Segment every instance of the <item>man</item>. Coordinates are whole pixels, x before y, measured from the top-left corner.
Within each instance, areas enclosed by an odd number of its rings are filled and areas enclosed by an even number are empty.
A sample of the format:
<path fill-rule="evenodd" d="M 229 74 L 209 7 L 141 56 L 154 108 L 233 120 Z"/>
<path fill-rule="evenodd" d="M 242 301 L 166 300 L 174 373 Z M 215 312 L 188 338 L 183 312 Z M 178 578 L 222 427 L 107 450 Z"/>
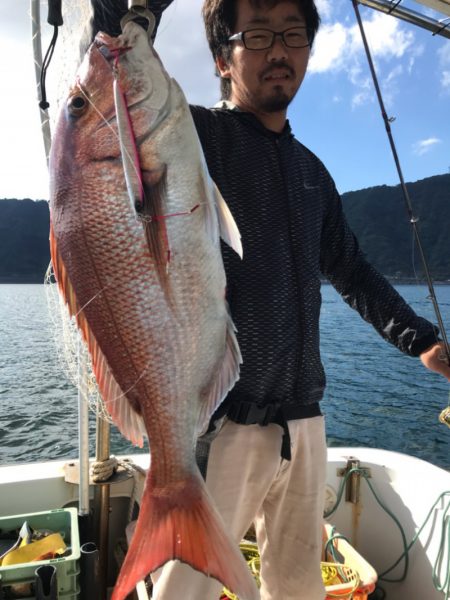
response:
<path fill-rule="evenodd" d="M 261 557 L 261 600 L 323 600 L 325 594 L 320 572 L 321 532 L 325 480 L 326 448 L 323 417 L 319 406 L 326 385 L 319 350 L 320 276 L 325 275 L 345 299 L 389 341 L 408 354 L 421 357 L 424 365 L 450 379 L 450 369 L 441 358 L 441 347 L 437 342 L 435 327 L 416 315 L 384 278 L 366 262 L 343 215 L 340 199 L 332 180 L 322 163 L 293 137 L 286 117 L 288 106 L 303 81 L 319 19 L 313 0 L 205 0 L 203 12 L 209 44 L 221 79 L 224 102 L 214 110 L 192 106 L 192 113 L 212 176 L 226 200 L 241 231 L 244 250 L 242 262 L 224 246 L 223 254 L 227 277 L 227 294 L 243 357 L 240 379 L 215 416 L 217 433 L 210 450 L 206 482 L 229 531 L 238 542 L 254 521 Z M 154 575 L 155 594 L 159 600 L 218 600 L 221 584 L 175 561 Z M 166 7 L 155 2 L 149 8 Z M 97 21 L 98 28 L 109 29 Z"/>

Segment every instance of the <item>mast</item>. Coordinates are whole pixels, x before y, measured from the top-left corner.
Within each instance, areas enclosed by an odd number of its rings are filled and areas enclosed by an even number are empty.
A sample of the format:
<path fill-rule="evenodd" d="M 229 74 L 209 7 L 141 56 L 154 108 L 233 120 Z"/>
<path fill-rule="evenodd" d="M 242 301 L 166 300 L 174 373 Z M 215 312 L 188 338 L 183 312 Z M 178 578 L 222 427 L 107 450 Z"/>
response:
<path fill-rule="evenodd" d="M 37 98 L 40 99 L 42 94 L 41 83 L 41 76 L 43 60 L 42 57 L 41 32 L 40 5 L 40 0 L 30 0 L 30 8 L 32 32 L 32 40 L 35 74 Z M 50 120 L 48 115 L 45 111 L 40 110 L 41 129 L 47 163 L 48 164 L 51 142 Z"/>

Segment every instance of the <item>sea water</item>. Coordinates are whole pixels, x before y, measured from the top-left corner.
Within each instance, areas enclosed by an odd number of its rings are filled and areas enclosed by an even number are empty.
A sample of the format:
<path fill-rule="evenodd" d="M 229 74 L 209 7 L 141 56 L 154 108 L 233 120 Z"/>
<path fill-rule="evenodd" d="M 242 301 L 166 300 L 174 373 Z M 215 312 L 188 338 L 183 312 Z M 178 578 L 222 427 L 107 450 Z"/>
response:
<path fill-rule="evenodd" d="M 351 309 L 345 304 L 331 286 L 322 286 L 321 347 L 328 383 L 322 409 L 326 417 L 329 446 L 365 446 L 399 451 L 419 457 L 450 469 L 450 430 L 438 421 L 439 412 L 449 403 L 449 388 L 445 379 L 424 369 L 419 359 L 406 356 L 385 341 Z M 15 285 L 1 284 L 0 289 L 0 460 L 2 464 L 76 457 L 78 444 L 77 417 L 77 390 L 65 377 L 57 356 L 53 339 L 53 329 L 43 285 Z M 396 288 L 417 313 L 436 322 L 426 286 L 407 285 Z M 436 288 L 444 322 L 450 325 L 450 286 L 442 285 Z M 111 439 L 111 453 L 116 454 L 137 451 L 113 427 Z M 91 454 L 94 450 L 95 417 L 90 415 Z"/>

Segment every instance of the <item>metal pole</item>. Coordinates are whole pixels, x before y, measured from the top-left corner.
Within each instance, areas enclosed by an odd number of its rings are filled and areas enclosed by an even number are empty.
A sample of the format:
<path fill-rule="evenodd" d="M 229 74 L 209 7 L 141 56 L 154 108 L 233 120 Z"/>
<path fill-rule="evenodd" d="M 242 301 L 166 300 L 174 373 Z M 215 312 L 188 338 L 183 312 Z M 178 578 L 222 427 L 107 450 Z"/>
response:
<path fill-rule="evenodd" d="M 82 347 L 82 342 L 79 336 L 78 343 L 78 379 L 79 383 L 78 394 L 79 434 L 79 508 L 78 513 L 81 517 L 89 515 L 89 418 L 89 409 L 86 397 L 87 374 L 85 357 L 81 351 Z"/>
<path fill-rule="evenodd" d="M 100 593 L 100 600 L 106 600 L 108 564 L 109 534 L 109 528 L 110 488 L 108 483 L 95 486 L 94 493 L 94 506 L 96 525 L 97 546 L 99 550 L 99 571 Z M 96 461 L 101 462 L 110 458 L 110 427 L 108 422 L 97 415 L 96 448 Z"/>
<path fill-rule="evenodd" d="M 32 31 L 32 40 L 34 61 L 37 98 L 40 98 L 41 90 L 40 78 L 42 66 L 41 26 L 40 19 L 40 0 L 31 0 L 30 4 L 30 8 Z M 48 164 L 51 142 L 51 138 L 50 121 L 48 116 L 44 111 L 39 110 L 44 147 L 47 164 Z"/>

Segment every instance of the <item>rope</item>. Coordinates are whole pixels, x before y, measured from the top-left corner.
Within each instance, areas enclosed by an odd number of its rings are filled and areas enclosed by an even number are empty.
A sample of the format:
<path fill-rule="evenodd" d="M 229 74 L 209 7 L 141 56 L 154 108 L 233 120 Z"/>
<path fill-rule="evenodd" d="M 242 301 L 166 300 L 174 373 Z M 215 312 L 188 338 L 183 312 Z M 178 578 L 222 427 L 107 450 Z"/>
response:
<path fill-rule="evenodd" d="M 402 539 L 403 551 L 399 558 L 395 561 L 393 565 L 386 569 L 379 575 L 379 579 L 391 583 L 397 583 L 405 580 L 408 572 L 409 564 L 409 552 L 418 539 L 421 533 L 430 519 L 438 504 L 442 502 L 443 513 L 441 523 L 441 536 L 438 553 L 433 568 L 432 578 L 435 589 L 440 592 L 444 593 L 444 600 L 450 600 L 450 565 L 448 559 L 450 555 L 450 491 L 446 491 L 440 494 L 430 509 L 423 523 L 409 544 L 406 541 L 406 535 L 400 522 L 397 518 L 379 498 L 364 469 L 358 467 L 354 467 L 348 471 L 342 480 L 335 504 L 324 516 L 327 518 L 336 511 L 341 501 L 347 480 L 353 473 L 357 473 L 365 479 L 375 499 L 379 505 L 391 518 L 396 524 L 399 530 Z M 402 575 L 398 578 L 392 579 L 386 577 L 403 559 L 405 563 Z M 447 505 L 443 504 L 447 499 Z"/>
<path fill-rule="evenodd" d="M 107 481 L 115 472 L 119 466 L 119 462 L 116 457 L 112 456 L 104 461 L 93 462 L 91 466 L 91 477 L 93 482 L 97 483 Z"/>

